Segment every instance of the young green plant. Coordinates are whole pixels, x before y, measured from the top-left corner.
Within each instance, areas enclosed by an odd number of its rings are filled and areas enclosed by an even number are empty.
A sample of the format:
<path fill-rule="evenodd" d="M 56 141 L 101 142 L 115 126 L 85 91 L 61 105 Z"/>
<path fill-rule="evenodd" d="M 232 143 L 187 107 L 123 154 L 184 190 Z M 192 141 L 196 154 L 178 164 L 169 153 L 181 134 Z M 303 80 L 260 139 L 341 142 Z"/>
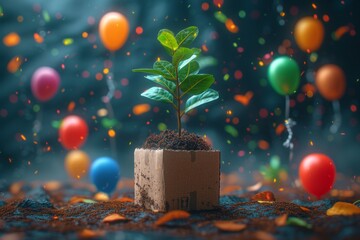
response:
<path fill-rule="evenodd" d="M 213 75 L 207 74 L 199 74 L 200 65 L 196 60 L 202 50 L 195 48 L 190 48 L 191 43 L 194 41 L 198 34 L 198 27 L 191 26 L 182 30 L 176 34 L 167 29 L 160 30 L 158 34 L 157 39 L 165 49 L 165 50 L 172 58 L 171 62 L 164 60 L 158 60 L 153 64 L 153 68 L 145 68 L 133 69 L 133 72 L 141 72 L 149 74 L 145 78 L 159 85 L 159 87 L 152 87 L 141 94 L 141 96 L 157 101 L 170 103 L 176 111 L 178 127 L 178 135 L 181 136 L 181 120 L 182 116 L 191 110 L 199 106 L 217 99 L 219 96 L 217 91 L 208 88 L 215 82 Z M 181 106 L 185 97 L 187 97 L 184 108 Z"/>

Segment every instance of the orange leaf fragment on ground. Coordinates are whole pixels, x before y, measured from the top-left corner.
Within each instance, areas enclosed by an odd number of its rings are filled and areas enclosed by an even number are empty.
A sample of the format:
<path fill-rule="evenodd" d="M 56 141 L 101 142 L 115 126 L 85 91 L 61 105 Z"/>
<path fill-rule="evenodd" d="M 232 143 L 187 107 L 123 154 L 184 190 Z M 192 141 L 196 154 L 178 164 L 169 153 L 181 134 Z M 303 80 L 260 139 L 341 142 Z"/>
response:
<path fill-rule="evenodd" d="M 280 227 L 281 226 L 285 226 L 287 222 L 288 216 L 288 214 L 285 214 L 281 215 L 275 219 L 275 224 Z"/>
<path fill-rule="evenodd" d="M 122 202 L 134 202 L 134 199 L 127 197 L 120 197 L 122 198 L 118 198 L 117 201 Z"/>
<path fill-rule="evenodd" d="M 85 229 L 83 230 L 78 233 L 78 237 L 82 239 L 87 238 L 96 238 L 101 237 L 105 235 L 105 232 L 103 231 L 96 231 L 89 229 Z"/>
<path fill-rule="evenodd" d="M 125 217 L 119 214 L 115 213 L 113 214 L 111 214 L 105 217 L 102 221 L 104 223 L 113 223 L 121 221 L 126 221 L 130 220 Z"/>
<path fill-rule="evenodd" d="M 360 214 L 360 208 L 356 206 L 353 204 L 345 202 L 338 202 L 334 204 L 332 208 L 328 209 L 326 213 L 329 216 L 341 215 L 348 216 L 358 214 Z"/>
<path fill-rule="evenodd" d="M 238 232 L 244 230 L 246 228 L 246 224 L 238 223 L 237 223 L 233 221 L 215 221 L 214 224 L 214 226 L 218 228 L 218 229 L 222 231 L 233 232 Z"/>
<path fill-rule="evenodd" d="M 187 212 L 182 210 L 174 210 L 167 213 L 161 217 L 155 222 L 155 226 L 159 226 L 163 225 L 168 222 L 174 220 L 181 219 L 185 219 L 190 217 L 190 213 Z"/>
<path fill-rule="evenodd" d="M 262 191 L 264 192 L 260 192 L 254 195 L 251 199 L 251 200 L 256 201 L 275 201 L 275 197 L 273 193 L 270 191 Z"/>

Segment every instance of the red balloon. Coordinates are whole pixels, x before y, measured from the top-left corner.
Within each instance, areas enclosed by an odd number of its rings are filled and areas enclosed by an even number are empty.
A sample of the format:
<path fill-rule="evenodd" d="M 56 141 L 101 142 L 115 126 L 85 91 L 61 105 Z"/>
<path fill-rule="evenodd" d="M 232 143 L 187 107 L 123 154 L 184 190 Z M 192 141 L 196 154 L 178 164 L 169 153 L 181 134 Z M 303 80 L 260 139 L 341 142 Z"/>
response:
<path fill-rule="evenodd" d="M 336 170 L 334 163 L 329 157 L 323 154 L 318 153 L 314 153 L 306 156 L 301 162 L 299 168 L 299 176 L 302 184 L 306 191 L 314 195 L 319 199 L 323 195 L 330 191 L 333 186 L 335 180 Z"/>
<path fill-rule="evenodd" d="M 79 117 L 74 115 L 71 115 L 65 118 L 64 118 L 60 126 L 59 131 L 59 136 L 61 144 L 68 150 L 73 149 L 77 149 L 83 145 L 88 135 L 88 127 L 86 123 L 83 119 Z"/>

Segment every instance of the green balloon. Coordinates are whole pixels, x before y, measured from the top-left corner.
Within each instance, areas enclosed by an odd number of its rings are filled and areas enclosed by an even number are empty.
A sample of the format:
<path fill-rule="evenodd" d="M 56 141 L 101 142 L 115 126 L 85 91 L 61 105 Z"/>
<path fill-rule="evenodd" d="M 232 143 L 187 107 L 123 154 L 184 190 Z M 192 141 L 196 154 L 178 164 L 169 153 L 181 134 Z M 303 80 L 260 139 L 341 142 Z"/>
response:
<path fill-rule="evenodd" d="M 284 56 L 285 57 L 280 57 L 274 60 L 270 65 L 268 71 L 268 76 L 270 84 L 277 93 L 281 95 L 289 95 L 295 93 L 295 92 L 299 85 L 300 79 L 300 70 L 295 60 Z"/>

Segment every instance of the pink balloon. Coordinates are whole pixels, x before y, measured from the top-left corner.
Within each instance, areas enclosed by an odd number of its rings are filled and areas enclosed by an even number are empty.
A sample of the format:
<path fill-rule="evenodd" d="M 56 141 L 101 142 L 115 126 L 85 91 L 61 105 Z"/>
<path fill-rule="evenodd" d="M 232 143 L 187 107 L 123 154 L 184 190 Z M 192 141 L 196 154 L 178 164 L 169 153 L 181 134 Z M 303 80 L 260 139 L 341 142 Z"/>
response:
<path fill-rule="evenodd" d="M 40 67 L 33 73 L 31 81 L 31 89 L 33 94 L 38 100 L 42 101 L 46 101 L 51 99 L 56 93 L 59 87 L 60 83 L 60 77 L 56 70 L 52 68 L 48 67 Z"/>

